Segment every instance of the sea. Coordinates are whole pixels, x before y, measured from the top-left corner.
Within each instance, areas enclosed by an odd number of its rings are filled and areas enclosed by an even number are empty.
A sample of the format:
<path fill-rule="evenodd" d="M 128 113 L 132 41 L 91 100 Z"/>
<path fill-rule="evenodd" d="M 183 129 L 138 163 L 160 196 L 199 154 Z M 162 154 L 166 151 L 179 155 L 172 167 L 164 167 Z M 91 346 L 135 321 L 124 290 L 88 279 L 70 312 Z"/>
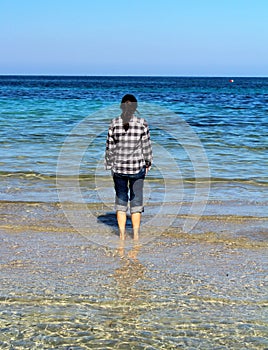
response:
<path fill-rule="evenodd" d="M 268 78 L 236 78 L 232 81 L 227 78 L 159 77 L 111 77 L 1 76 L 0 83 L 1 183 L 0 200 L 17 201 L 57 201 L 57 193 L 52 190 L 57 173 L 57 163 L 64 142 L 78 124 L 86 120 L 87 122 L 77 139 L 88 138 L 87 159 L 81 162 L 79 173 L 86 177 L 95 174 L 97 166 L 105 150 L 105 141 L 110 120 L 120 114 L 120 100 L 125 93 L 133 93 L 141 105 L 145 104 L 140 112 L 140 116 L 148 121 L 150 128 L 152 141 L 164 148 L 154 152 L 155 159 L 166 158 L 165 151 L 172 159 L 174 154 L 181 172 L 180 177 L 185 181 L 196 179 L 192 165 L 193 159 L 184 155 L 186 146 L 182 140 L 184 131 L 182 123 L 190 127 L 193 144 L 197 138 L 207 158 L 207 172 L 202 175 L 210 180 L 212 185 L 220 183 L 223 188 L 230 188 L 229 192 L 218 193 L 219 199 L 243 199 L 259 201 L 266 200 L 264 194 L 267 184 L 267 144 L 268 122 L 267 116 L 268 90 Z M 158 164 L 156 160 L 151 172 L 151 177 L 157 177 Z M 172 178 L 178 178 L 177 170 Z M 91 201 L 90 196 L 84 200 Z M 233 188 L 241 188 L 238 192 Z M 167 162 L 167 167 L 172 165 Z"/>
<path fill-rule="evenodd" d="M 268 125 L 268 78 L 254 77 L 52 76 L 6 76 L 0 76 L 0 156 L 1 272 L 2 278 L 1 297 L 1 325 L 0 348 L 13 349 L 222 349 L 268 349 L 267 339 L 265 335 L 267 296 L 267 201 L 268 178 L 267 173 Z M 141 237 L 141 248 L 135 246 L 130 237 L 123 248 L 118 241 L 114 208 L 114 192 L 111 174 L 104 166 L 105 146 L 108 128 L 112 119 L 120 115 L 120 101 L 126 93 L 134 94 L 138 101 L 138 115 L 149 123 L 154 159 L 144 185 L 145 210 L 142 218 Z M 131 223 L 128 218 L 127 228 L 131 237 Z"/>

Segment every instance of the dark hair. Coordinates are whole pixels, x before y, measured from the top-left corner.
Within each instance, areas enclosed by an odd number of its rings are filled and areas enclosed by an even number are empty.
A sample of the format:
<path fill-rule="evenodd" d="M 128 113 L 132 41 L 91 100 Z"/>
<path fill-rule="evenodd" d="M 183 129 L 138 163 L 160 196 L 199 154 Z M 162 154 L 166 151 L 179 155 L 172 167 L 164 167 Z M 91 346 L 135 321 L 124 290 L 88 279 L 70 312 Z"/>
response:
<path fill-rule="evenodd" d="M 123 126 L 125 131 L 127 131 L 129 128 L 129 122 L 130 120 L 137 108 L 137 100 L 134 95 L 130 94 L 127 94 L 122 98 L 120 107 L 122 111 L 121 117 L 123 120 Z"/>

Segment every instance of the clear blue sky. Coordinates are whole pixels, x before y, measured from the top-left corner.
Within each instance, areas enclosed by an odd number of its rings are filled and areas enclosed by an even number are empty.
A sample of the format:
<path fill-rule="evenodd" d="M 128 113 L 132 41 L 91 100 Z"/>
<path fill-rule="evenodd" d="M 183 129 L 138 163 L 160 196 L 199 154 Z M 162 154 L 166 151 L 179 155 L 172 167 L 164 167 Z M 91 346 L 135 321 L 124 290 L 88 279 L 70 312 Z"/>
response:
<path fill-rule="evenodd" d="M 268 0 L 105 0 L 0 0 L 0 74 L 45 74 L 84 75 L 134 75 L 223 76 L 268 76 Z"/>

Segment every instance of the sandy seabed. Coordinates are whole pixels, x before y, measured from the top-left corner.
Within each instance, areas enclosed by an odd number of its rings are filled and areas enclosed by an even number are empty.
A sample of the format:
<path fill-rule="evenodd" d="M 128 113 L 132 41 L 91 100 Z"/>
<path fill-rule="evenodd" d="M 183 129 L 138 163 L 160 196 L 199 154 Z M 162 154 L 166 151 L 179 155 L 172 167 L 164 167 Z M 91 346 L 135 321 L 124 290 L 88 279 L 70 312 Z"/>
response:
<path fill-rule="evenodd" d="M 1 203 L 2 224 L 0 228 L 1 248 L 0 349 L 181 349 L 268 349 L 267 332 L 267 237 L 262 226 L 257 235 L 247 233 L 255 226 L 250 220 L 224 221 L 225 227 L 237 234 L 228 234 L 227 230 L 221 235 L 210 230 L 198 234 L 198 227 L 193 234 L 186 234 L 173 226 L 147 244 L 129 244 L 131 237 L 127 239 L 125 246 L 115 237 L 118 247 L 112 247 L 96 244 L 70 227 L 66 221 L 64 225 L 60 210 L 53 217 L 48 206 L 42 207 L 42 216 L 40 206 L 20 203 L 15 204 Z M 199 227 L 223 224 L 223 219 L 215 220 L 205 217 Z"/>

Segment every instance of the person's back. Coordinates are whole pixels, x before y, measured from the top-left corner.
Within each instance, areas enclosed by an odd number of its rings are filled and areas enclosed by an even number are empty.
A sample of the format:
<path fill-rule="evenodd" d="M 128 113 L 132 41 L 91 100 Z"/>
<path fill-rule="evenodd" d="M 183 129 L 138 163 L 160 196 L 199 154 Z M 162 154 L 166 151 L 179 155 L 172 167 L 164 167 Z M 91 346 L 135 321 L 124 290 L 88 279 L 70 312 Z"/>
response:
<path fill-rule="evenodd" d="M 134 234 L 134 239 L 138 239 L 141 215 L 143 211 L 143 186 L 144 178 L 151 166 L 152 158 L 152 150 L 151 146 L 149 128 L 147 123 L 143 118 L 139 118 L 134 114 L 137 107 L 137 100 L 133 95 L 127 94 L 122 98 L 121 105 L 122 113 L 120 117 L 113 119 L 109 127 L 106 144 L 105 164 L 107 169 L 111 169 L 115 187 L 116 197 L 115 201 L 117 217 L 120 234 L 120 239 L 125 239 L 126 214 L 128 206 L 128 201 L 130 201 L 130 208 L 132 223 Z M 130 192 L 130 196 L 128 198 L 128 192 Z"/>
<path fill-rule="evenodd" d="M 110 147 L 109 161 L 112 162 L 112 170 L 117 173 L 130 174 L 134 174 L 139 172 L 141 168 L 150 162 L 152 157 L 150 144 L 149 143 L 149 131 L 147 122 L 144 119 L 133 116 L 129 121 L 129 127 L 126 132 L 123 126 L 123 121 L 121 117 L 115 118 L 111 123 L 109 131 L 112 138 L 111 143 L 113 143 L 113 148 Z"/>

